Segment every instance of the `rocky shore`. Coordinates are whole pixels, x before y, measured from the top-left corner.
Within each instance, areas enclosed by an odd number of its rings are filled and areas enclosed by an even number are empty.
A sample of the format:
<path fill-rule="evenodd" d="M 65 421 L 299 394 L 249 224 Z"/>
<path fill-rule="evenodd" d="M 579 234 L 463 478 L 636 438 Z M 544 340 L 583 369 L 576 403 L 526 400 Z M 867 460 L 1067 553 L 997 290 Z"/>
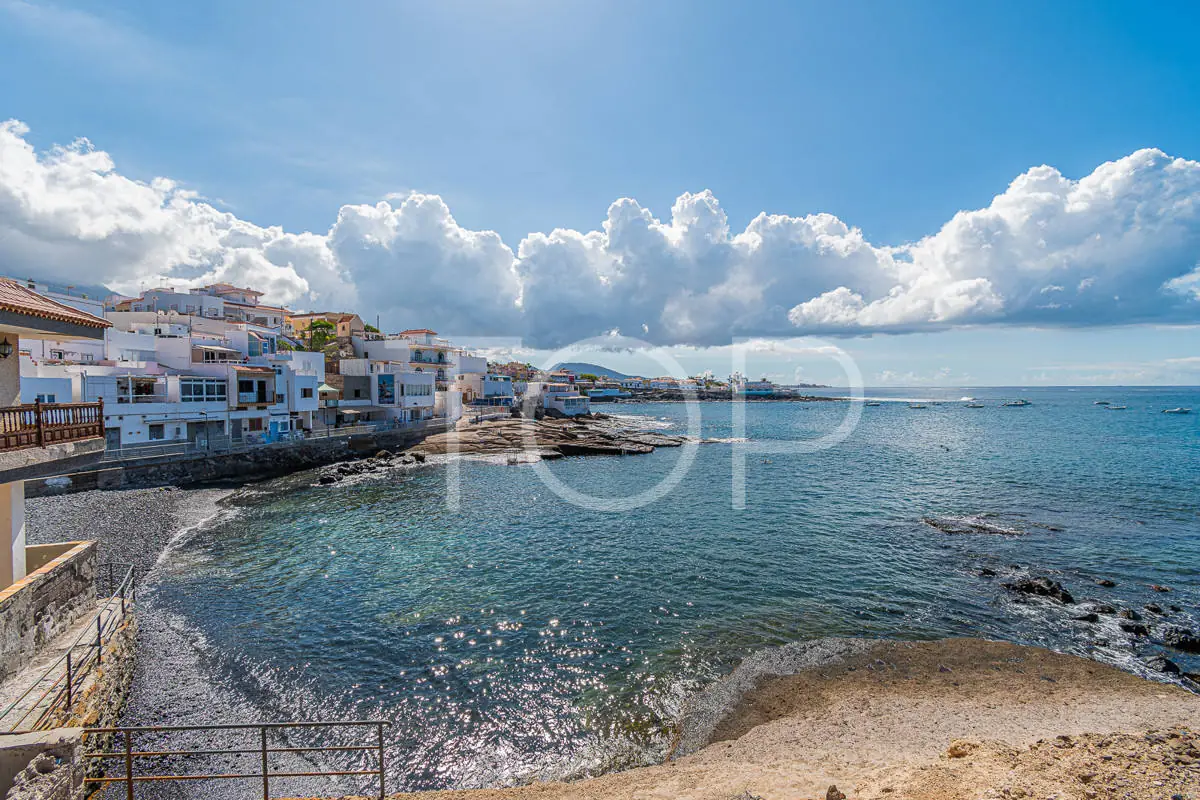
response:
<path fill-rule="evenodd" d="M 684 437 L 645 431 L 628 430 L 618 419 L 606 414 L 591 414 L 569 418 L 532 420 L 523 418 L 488 419 L 480 423 L 461 422 L 455 430 L 431 436 L 414 448 L 414 452 L 429 455 L 456 453 L 471 455 L 521 454 L 544 459 L 578 455 L 628 455 L 649 453 L 659 447 L 679 447 L 688 440 Z"/>
<path fill-rule="evenodd" d="M 1137 800 L 1195 796 L 1200 790 L 1200 696 L 1089 660 L 1037 648 L 973 639 L 911 642 L 835 638 L 793 645 L 756 655 L 696 699 L 684 719 L 675 758 L 663 764 L 572 783 L 542 783 L 508 789 L 394 795 L 412 800 L 607 800 L 657 798 L 680 800 L 791 800 L 811 798 L 958 800 L 962 798 L 1130 798 Z"/>

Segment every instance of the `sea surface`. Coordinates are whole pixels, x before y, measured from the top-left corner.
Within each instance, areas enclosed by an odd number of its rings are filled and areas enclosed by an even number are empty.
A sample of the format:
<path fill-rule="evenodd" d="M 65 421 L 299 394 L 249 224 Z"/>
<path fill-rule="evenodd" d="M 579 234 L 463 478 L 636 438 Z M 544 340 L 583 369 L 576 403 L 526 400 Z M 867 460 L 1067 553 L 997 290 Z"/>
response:
<path fill-rule="evenodd" d="M 1150 675 L 1142 662 L 1161 651 L 1187 669 L 1200 670 L 1200 661 L 1119 629 L 1115 616 L 1091 624 L 1072 620 L 1082 610 L 1040 600 L 1025 602 L 999 584 L 1020 575 L 1051 576 L 1076 596 L 1137 610 L 1155 633 L 1162 621 L 1143 606 L 1158 603 L 1173 624 L 1200 628 L 1200 388 L 867 390 L 882 405 L 867 407 L 847 439 L 827 449 L 777 446 L 811 441 L 834 430 L 854 408 L 848 401 L 747 403 L 744 430 L 737 429 L 731 403 L 699 404 L 700 444 L 641 456 L 569 458 L 534 466 L 497 459 L 431 463 L 319 487 L 315 472 L 295 475 L 240 492 L 220 516 L 180 537 L 155 570 L 144 602 L 196 651 L 191 668 L 167 658 L 157 676 L 153 652 L 142 662 L 159 697 L 133 696 L 133 721 L 148 723 L 196 691 L 171 688 L 201 681 L 236 696 L 250 718 L 386 718 L 389 789 L 467 788 L 591 774 L 660 760 L 670 744 L 674 723 L 688 697 L 757 649 L 829 635 L 910 638 L 983 636 L 1080 653 Z M 694 459 L 672 490 L 647 505 L 612 513 L 565 502 L 555 484 L 611 501 L 637 496 L 663 480 L 681 459 Z M 635 426 L 687 434 L 690 408 L 681 403 L 598 405 Z M 735 508 L 734 465 L 745 473 L 745 508 Z M 1020 396 L 1032 401 L 1028 407 L 1001 407 L 1000 401 Z M 1194 409 L 1189 416 L 1160 413 L 1179 405 Z M 976 397 L 985 408 L 965 408 L 962 397 Z M 1128 406 L 1108 411 L 1096 399 Z"/>

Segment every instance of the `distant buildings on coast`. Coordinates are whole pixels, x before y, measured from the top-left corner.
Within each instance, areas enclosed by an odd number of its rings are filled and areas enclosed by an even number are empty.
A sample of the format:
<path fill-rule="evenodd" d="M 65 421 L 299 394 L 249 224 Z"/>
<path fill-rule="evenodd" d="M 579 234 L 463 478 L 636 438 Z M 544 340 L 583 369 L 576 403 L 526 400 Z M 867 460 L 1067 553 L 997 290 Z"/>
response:
<path fill-rule="evenodd" d="M 102 339 L 26 339 L 20 342 L 21 402 L 71 403 L 104 401 L 104 432 L 110 450 L 177 443 L 211 447 L 227 443 L 272 443 L 328 434 L 330 430 L 351 427 L 389 428 L 511 411 L 571 416 L 590 412 L 592 403 L 677 393 L 763 397 L 789 393 L 768 380 L 747 380 L 738 374 L 720 382 L 709 373 L 695 377 L 598 375 L 561 369 L 545 371 L 523 362 L 493 363 L 423 327 L 383 333 L 351 310 L 299 312 L 263 302 L 260 290 L 219 283 L 183 290 L 160 286 L 133 297 L 92 298 L 56 291 L 32 281 L 13 281 L 17 285 L 109 323 Z"/>

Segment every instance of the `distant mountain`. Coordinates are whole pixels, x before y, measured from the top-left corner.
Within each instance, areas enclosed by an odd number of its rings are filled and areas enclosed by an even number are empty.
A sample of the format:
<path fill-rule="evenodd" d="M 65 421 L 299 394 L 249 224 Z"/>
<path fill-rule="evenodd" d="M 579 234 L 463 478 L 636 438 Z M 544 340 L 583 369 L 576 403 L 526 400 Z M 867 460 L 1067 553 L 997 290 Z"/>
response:
<path fill-rule="evenodd" d="M 571 371 L 577 375 L 584 374 L 592 374 L 602 377 L 606 377 L 612 380 L 621 380 L 632 377 L 617 371 L 599 365 L 583 362 L 568 362 L 556 365 L 555 369 L 562 369 Z"/>

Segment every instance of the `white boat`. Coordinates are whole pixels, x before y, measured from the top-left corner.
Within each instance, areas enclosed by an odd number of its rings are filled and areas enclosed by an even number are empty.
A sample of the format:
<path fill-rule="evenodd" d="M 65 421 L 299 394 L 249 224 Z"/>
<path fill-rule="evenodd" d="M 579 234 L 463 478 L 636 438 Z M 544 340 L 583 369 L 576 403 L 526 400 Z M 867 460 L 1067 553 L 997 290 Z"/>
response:
<path fill-rule="evenodd" d="M 1167 414 L 1189 414 L 1192 410 L 1189 408 L 1178 407 L 1176 408 L 1163 410 L 1162 413 Z"/>
<path fill-rule="evenodd" d="M 864 404 L 865 406 L 874 407 L 878 407 L 882 405 L 880 402 L 874 401 L 869 401 Z"/>
<path fill-rule="evenodd" d="M 1111 404 L 1107 405 L 1107 410 L 1126 410 L 1128 406 L 1122 405 L 1116 405 Z"/>
<path fill-rule="evenodd" d="M 1094 401 L 1094 405 L 1102 406 L 1106 406 L 1110 405 L 1110 401 L 1104 400 L 1098 400 Z"/>
<path fill-rule="evenodd" d="M 907 408 L 914 409 L 923 409 L 927 408 L 927 404 L 917 403 L 909 403 Z"/>
<path fill-rule="evenodd" d="M 983 408 L 986 406 L 982 403 L 974 402 L 969 402 L 964 404 L 964 408 Z"/>
<path fill-rule="evenodd" d="M 1015 400 L 1007 401 L 1001 404 L 1002 406 L 1009 407 L 1020 407 L 1029 406 L 1033 404 L 1029 401 L 1024 399 L 1017 399 Z"/>

